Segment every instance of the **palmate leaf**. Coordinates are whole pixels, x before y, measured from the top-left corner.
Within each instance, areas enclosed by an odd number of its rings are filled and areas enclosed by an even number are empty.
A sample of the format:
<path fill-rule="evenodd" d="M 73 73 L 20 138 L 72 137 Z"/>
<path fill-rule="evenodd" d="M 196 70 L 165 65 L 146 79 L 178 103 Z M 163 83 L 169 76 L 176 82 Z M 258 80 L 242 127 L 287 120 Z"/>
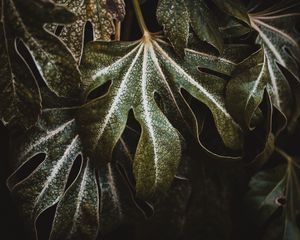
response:
<path fill-rule="evenodd" d="M 30 227 L 35 228 L 36 221 L 40 214 L 50 207 L 58 203 L 51 233 L 50 239 L 95 239 L 99 232 L 105 234 L 113 229 L 125 221 L 134 221 L 141 213 L 134 202 L 129 188 L 124 178 L 114 162 L 104 165 L 99 168 L 94 167 L 88 157 L 84 155 L 80 138 L 77 132 L 76 122 L 74 116 L 77 109 L 73 108 L 66 109 L 60 108 L 43 110 L 41 117 L 36 126 L 27 131 L 17 146 L 18 151 L 15 162 L 16 170 L 8 180 L 8 186 L 18 204 L 25 220 Z M 23 180 L 19 181 L 18 175 L 19 170 L 26 164 L 32 164 L 32 157 L 44 152 L 45 158 L 33 172 Z M 78 175 L 72 184 L 66 190 L 66 185 L 72 168 L 76 158 L 81 157 L 81 167 Z"/>
<path fill-rule="evenodd" d="M 25 1 L 19 0 L 2 0 L 1 3 L 3 6 L 3 18 L 4 42 L 0 44 L 8 50 L 7 54 L 11 54 L 16 45 L 16 39 L 20 39 L 24 43 L 31 53 L 35 61 L 35 63 L 46 84 L 53 92 L 59 96 L 74 97 L 79 94 L 80 80 L 80 74 L 74 58 L 61 41 L 54 35 L 43 28 L 44 23 L 56 22 L 65 24 L 74 21 L 74 15 L 65 8 L 61 6 L 55 5 L 52 1 L 34 0 Z M 6 75 L 12 75 L 9 71 Z"/>
<path fill-rule="evenodd" d="M 31 52 L 35 60 L 36 64 L 47 84 L 53 91 L 59 95 L 68 96 L 73 96 L 78 93 L 79 79 L 79 72 L 75 65 L 75 61 L 62 43 L 53 35 L 47 32 L 43 28 L 44 22 L 51 22 L 55 21 L 63 23 L 67 23 L 73 20 L 74 16 L 64 8 L 55 5 L 51 2 L 47 1 L 34 1 L 0 0 L 1 9 L 0 36 L 0 56 L 1 60 L 0 73 L 0 88 L 1 94 L 0 117 L 4 123 L 9 123 L 13 120 L 26 127 L 31 126 L 37 119 L 40 112 L 41 104 L 41 99 L 39 90 L 36 82 L 29 68 L 20 55 L 16 47 L 20 40 L 24 42 Z"/>
<path fill-rule="evenodd" d="M 300 199 L 300 188 L 299 183 L 300 179 L 299 172 L 300 168 L 298 160 L 286 156 L 287 164 L 278 166 L 272 169 L 262 171 L 256 174 L 252 179 L 250 183 L 250 190 L 247 196 L 246 200 L 251 211 L 254 211 L 254 215 L 256 223 L 261 226 L 272 218 L 275 212 L 282 206 L 281 222 L 281 226 L 276 226 L 276 228 L 282 229 L 282 235 L 279 239 L 285 240 L 300 239 L 300 231 L 297 225 L 297 218 L 300 213 L 299 203 Z"/>
<path fill-rule="evenodd" d="M 111 40 L 112 35 L 115 34 L 115 28 L 113 20 L 122 21 L 124 17 L 125 13 L 125 4 L 123 0 L 89 0 L 85 1 L 79 0 L 55 0 L 56 3 L 62 4 L 68 7 L 71 11 L 75 13 L 77 17 L 75 23 L 65 26 L 64 27 L 59 36 L 66 43 L 69 48 L 74 54 L 76 59 L 79 61 L 82 53 L 83 42 L 84 28 L 88 21 L 92 23 L 93 27 L 93 33 L 95 39 L 107 40 Z"/>
<path fill-rule="evenodd" d="M 41 100 L 38 87 L 32 74 L 25 62 L 18 55 L 15 50 L 15 46 L 8 45 L 4 34 L 3 15 L 3 3 L 1 0 L 0 5 L 1 20 L 0 25 L 0 60 L 1 64 L 0 69 L 0 95 L 1 99 L 0 108 L 0 117 L 3 123 L 6 124 L 10 123 L 13 119 L 17 122 L 20 121 L 27 128 L 35 123 L 40 112 L 41 105 L 40 104 Z"/>
<path fill-rule="evenodd" d="M 204 0 L 199 0 L 195 1 L 191 0 L 181 0 L 177 1 L 167 0 L 159 0 L 157 10 L 157 20 L 164 28 L 166 35 L 177 51 L 182 54 L 184 49 L 187 45 L 188 41 L 189 27 L 190 23 L 198 38 L 211 44 L 221 52 L 223 48 L 223 41 L 221 33 L 219 30 L 219 26 L 214 18 L 213 13 L 208 7 Z M 220 1 L 214 0 L 213 2 L 224 12 L 245 22 L 248 22 L 248 19 L 245 8 L 240 2 L 233 0 Z"/>
<path fill-rule="evenodd" d="M 296 31 L 295 23 L 299 21 L 300 17 L 299 11 L 300 5 L 298 1 L 281 1 L 280 4 L 274 4 L 272 7 L 262 11 L 255 12 L 255 8 L 251 10 L 250 15 L 251 25 L 258 33 L 258 42 L 262 44 L 263 47 L 269 74 L 270 82 L 269 81 L 271 87 L 270 91 L 273 101 L 273 103 L 288 119 L 291 113 L 292 99 L 292 90 L 280 67 L 281 66 L 285 68 L 293 74 L 295 78 L 299 80 L 299 68 L 298 64 L 300 59 L 300 49 L 299 42 L 300 34 Z"/>
<path fill-rule="evenodd" d="M 186 106 L 184 113 L 179 106 L 184 106 L 184 100 L 181 94 L 181 89 L 184 89 L 197 99 L 206 104 L 213 114 L 218 131 L 226 146 L 235 149 L 241 148 L 241 130 L 228 113 L 224 106 L 223 93 L 226 82 L 221 78 L 199 71 L 198 66 L 228 75 L 234 70 L 235 63 L 223 57 L 217 57 L 203 52 L 187 49 L 185 61 L 178 59 L 168 44 L 158 36 L 147 33 L 141 40 L 132 42 L 113 42 L 109 43 L 98 41 L 88 44 L 84 53 L 81 66 L 86 86 L 86 96 L 108 81 L 112 81 L 108 92 L 104 95 L 89 102 L 81 107 L 77 115 L 77 120 L 80 127 L 80 132 L 87 155 L 94 159 L 99 158 L 105 160 L 110 159 L 114 146 L 119 139 L 125 127 L 128 113 L 132 109 L 135 117 L 141 126 L 142 132 L 136 152 L 134 162 L 134 171 L 136 179 L 137 194 L 144 197 L 158 191 L 165 191 L 171 182 L 176 171 L 181 153 L 180 139 L 179 134 L 172 124 L 180 118 L 186 121 L 185 114 L 193 116 L 190 109 Z M 155 95 L 159 95 L 167 110 L 166 117 L 159 107 L 155 100 Z M 195 120 L 189 118 L 193 125 Z M 197 131 L 194 126 L 193 130 Z"/>

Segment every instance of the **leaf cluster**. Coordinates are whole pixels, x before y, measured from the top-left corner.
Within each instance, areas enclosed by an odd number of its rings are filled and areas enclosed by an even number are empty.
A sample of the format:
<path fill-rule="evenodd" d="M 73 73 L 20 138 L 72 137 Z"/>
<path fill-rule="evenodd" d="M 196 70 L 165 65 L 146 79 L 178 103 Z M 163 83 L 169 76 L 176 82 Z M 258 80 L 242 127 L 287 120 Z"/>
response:
<path fill-rule="evenodd" d="M 245 227 L 252 228 L 253 238 L 292 240 L 300 239 L 300 161 L 299 143 L 300 89 L 300 25 L 300 4 L 296 0 L 271 2 L 230 0 L 160 0 L 156 1 L 90 0 L 0 0 L 0 118 L 11 134 L 11 165 L 13 170 L 6 183 L 32 235 L 38 239 L 37 221 L 48 209 L 56 208 L 49 239 L 108 239 L 121 227 L 132 229 L 137 239 L 241 239 L 232 229 L 239 225 L 236 214 L 242 209 L 248 213 L 243 219 Z M 150 21 L 144 21 L 145 9 L 151 5 L 155 12 Z M 132 28 L 138 25 L 143 36 L 135 40 Z M 152 32 L 150 28 L 161 29 Z"/>

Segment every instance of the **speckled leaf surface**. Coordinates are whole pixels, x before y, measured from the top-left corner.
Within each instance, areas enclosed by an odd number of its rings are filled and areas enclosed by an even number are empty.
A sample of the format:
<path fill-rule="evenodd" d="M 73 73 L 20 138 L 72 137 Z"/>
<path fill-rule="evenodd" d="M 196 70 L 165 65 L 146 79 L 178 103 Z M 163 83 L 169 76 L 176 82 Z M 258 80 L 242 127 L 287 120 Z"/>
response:
<path fill-rule="evenodd" d="M 47 209 L 57 204 L 57 207 L 52 228 L 50 239 L 95 239 L 99 232 L 107 233 L 115 229 L 121 222 L 132 220 L 142 213 L 134 202 L 131 191 L 120 171 L 116 168 L 115 163 L 110 163 L 99 168 L 95 167 L 88 158 L 84 155 L 80 138 L 77 132 L 76 121 L 74 118 L 76 109 L 74 108 L 65 109 L 48 109 L 43 111 L 40 119 L 35 126 L 27 131 L 17 146 L 19 150 L 15 160 L 15 171 L 8 180 L 8 186 L 12 193 L 29 228 L 34 230 L 37 219 Z M 24 179 L 20 181 L 18 177 L 18 173 L 23 166 L 33 161 L 32 157 L 41 153 L 45 153 L 45 159 Z M 75 160 L 81 156 L 81 167 L 78 175 L 68 188 L 66 189 L 70 173 L 75 161 Z"/>
<path fill-rule="evenodd" d="M 62 197 L 57 207 L 51 234 L 49 239 L 94 239 L 97 237 L 99 225 L 99 200 L 100 196 L 98 192 L 95 170 L 91 165 L 89 160 L 87 160 L 82 167 L 77 178 Z"/>
<path fill-rule="evenodd" d="M 229 75 L 236 65 L 229 60 L 210 55 L 204 52 L 198 52 L 190 49 L 186 49 L 186 58 L 184 62 L 177 58 L 168 44 L 157 36 L 147 35 L 139 41 L 126 43 L 122 42 L 107 43 L 98 41 L 88 45 L 83 56 L 82 65 L 82 71 L 84 75 L 86 87 L 86 95 L 108 81 L 112 80 L 109 90 L 104 96 L 95 99 L 83 106 L 79 111 L 77 119 L 80 126 L 80 132 L 88 155 L 94 158 L 99 155 L 102 160 L 109 159 L 115 144 L 124 130 L 129 110 L 133 109 L 134 115 L 141 126 L 142 132 L 136 152 L 134 163 L 134 170 L 137 183 L 137 193 L 143 195 L 166 189 L 172 180 L 178 165 L 181 150 L 178 132 L 159 108 L 154 98 L 154 94 L 158 94 L 162 99 L 168 101 L 173 109 L 179 112 L 177 101 L 182 98 L 179 90 L 183 88 L 196 98 L 208 106 L 213 114 L 217 128 L 226 146 L 236 149 L 241 146 L 240 129 L 228 113 L 223 103 L 224 80 L 198 71 L 197 67 L 209 68 Z"/>
<path fill-rule="evenodd" d="M 269 220 L 276 210 L 280 209 L 282 215 L 279 215 L 280 221 L 280 225 L 275 227 L 282 229 L 281 233 L 278 239 L 286 240 L 299 239 L 300 237 L 300 232 L 297 226 L 297 216 L 300 212 L 299 205 L 300 196 L 299 187 L 299 163 L 297 159 L 289 158 L 288 157 L 286 165 L 280 165 L 274 168 L 257 173 L 252 179 L 250 183 L 250 190 L 248 193 L 246 200 L 250 207 L 254 212 L 257 224 L 262 224 Z"/>
<path fill-rule="evenodd" d="M 63 7 L 55 5 L 53 2 L 40 0 L 38 1 L 2 0 L 3 8 L 3 23 L 6 42 L 7 48 L 10 49 L 14 48 L 16 39 L 23 41 L 31 53 L 35 61 L 35 63 L 47 86 L 56 94 L 60 96 L 65 96 L 74 97 L 79 93 L 80 81 L 80 74 L 75 61 L 72 55 L 58 38 L 43 28 L 43 24 L 52 22 L 65 23 L 71 23 L 74 19 L 74 15 Z"/>
<path fill-rule="evenodd" d="M 125 15 L 125 4 L 123 0 L 89 0 L 85 1 L 81 0 L 55 0 L 56 3 L 62 4 L 69 8 L 72 12 L 76 14 L 77 18 L 74 24 L 65 26 L 60 34 L 60 38 L 66 43 L 69 48 L 73 53 L 76 59 L 79 61 L 82 53 L 83 42 L 84 28 L 88 21 L 92 23 L 93 27 L 93 33 L 95 39 L 107 40 L 111 40 L 112 35 L 115 33 L 115 28 L 113 20 L 122 21 Z"/>
<path fill-rule="evenodd" d="M 299 80 L 299 61 L 300 51 L 299 40 L 300 36 L 295 27 L 295 23 L 299 21 L 300 17 L 299 11 L 300 5 L 298 1 L 287 1 L 269 8 L 262 11 L 256 11 L 253 8 L 250 13 L 251 26 L 258 32 L 258 42 L 263 45 L 270 78 L 270 90 L 274 105 L 283 113 L 288 117 L 289 117 L 291 113 L 292 97 L 292 89 L 279 66 L 286 68 L 289 71 Z"/>
<path fill-rule="evenodd" d="M 163 26 L 165 34 L 170 41 L 174 47 L 180 54 L 184 54 L 184 48 L 187 46 L 189 30 L 189 16 L 186 5 L 184 0 L 175 1 L 169 0 L 161 0 L 158 2 L 157 13 L 157 19 L 159 23 Z"/>
<path fill-rule="evenodd" d="M 12 122 L 21 122 L 26 128 L 34 124 L 40 112 L 41 105 L 41 101 L 38 87 L 32 74 L 27 65 L 17 53 L 14 44 L 8 44 L 9 39 L 5 35 L 5 31 L 3 13 L 3 0 L 0 3 L 0 13 L 1 15 L 0 26 L 0 96 L 1 100 L 0 105 L 0 118 L 4 124 L 8 124 Z"/>
<path fill-rule="evenodd" d="M 182 0 L 178 1 L 166 0 L 159 0 L 157 10 L 157 20 L 163 27 L 166 35 L 178 53 L 183 54 L 183 50 L 187 45 L 188 41 L 189 27 L 190 24 L 198 38 L 211 44 L 221 53 L 223 49 L 223 38 L 219 28 L 220 27 L 214 16 L 215 12 L 211 9 L 209 9 L 205 1 L 201 0 L 194 1 L 192 0 Z M 220 10 L 224 11 L 225 13 L 235 17 L 247 23 L 249 22 L 245 7 L 241 2 L 233 0 L 221 1 L 215 0 L 214 2 Z"/>
<path fill-rule="evenodd" d="M 15 161 L 16 169 L 27 163 L 31 158 L 40 153 L 47 154 L 44 160 L 27 178 L 19 183 L 14 173 L 8 180 L 8 185 L 17 202 L 21 203 L 20 204 L 21 211 L 29 226 L 34 225 L 37 218 L 43 211 L 57 203 L 61 197 L 64 191 L 72 165 L 76 158 L 80 153 L 81 149 L 81 145 L 79 137 L 75 130 L 75 121 L 72 116 L 74 109 L 64 111 L 56 110 L 44 110 L 40 120 L 35 127 L 29 130 L 23 138 L 19 147 L 18 154 Z"/>

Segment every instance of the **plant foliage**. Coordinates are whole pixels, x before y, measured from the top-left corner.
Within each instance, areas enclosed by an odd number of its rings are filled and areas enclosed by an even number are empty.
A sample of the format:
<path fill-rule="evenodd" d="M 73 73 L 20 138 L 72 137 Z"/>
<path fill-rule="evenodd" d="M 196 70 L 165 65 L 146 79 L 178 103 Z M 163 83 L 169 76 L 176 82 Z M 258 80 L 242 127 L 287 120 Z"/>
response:
<path fill-rule="evenodd" d="M 7 185 L 32 238 L 40 239 L 38 220 L 51 209 L 55 209 L 48 238 L 53 240 L 66 239 L 121 239 L 114 233 L 126 229 L 132 239 L 248 239 L 300 240 L 300 162 L 299 142 L 300 88 L 300 24 L 300 4 L 297 0 L 271 2 L 232 0 L 175 0 L 142 1 L 104 0 L 26 0 L 0 0 L 0 118 L 11 134 L 11 160 L 12 174 L 8 177 Z M 153 9 L 151 19 L 144 20 L 144 7 Z M 248 233 L 236 233 L 235 228 L 250 229 Z M 139 38 L 132 27 L 138 27 L 143 35 Z M 241 211 L 249 212 L 246 217 L 236 213 Z"/>

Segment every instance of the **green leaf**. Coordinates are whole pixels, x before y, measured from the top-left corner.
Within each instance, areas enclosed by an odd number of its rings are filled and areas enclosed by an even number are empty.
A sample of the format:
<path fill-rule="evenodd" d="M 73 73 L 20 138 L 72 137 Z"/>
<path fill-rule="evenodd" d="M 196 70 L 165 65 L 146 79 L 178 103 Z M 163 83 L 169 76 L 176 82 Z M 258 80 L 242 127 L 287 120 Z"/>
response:
<path fill-rule="evenodd" d="M 248 153 L 250 156 L 250 163 L 247 167 L 255 172 L 263 167 L 273 154 L 275 147 L 275 139 L 276 131 L 273 127 L 276 118 L 272 115 L 274 110 L 269 94 L 265 90 L 265 98 L 267 103 L 266 110 L 261 112 L 261 118 L 258 124 L 255 129 L 251 131 L 250 135 L 251 134 L 255 136 L 255 140 L 250 138 L 248 142 L 250 143 L 253 141 L 257 142 L 256 147 L 258 147 L 258 151 L 251 149 L 251 144 L 249 144 L 250 148 L 250 151 L 254 153 L 254 156 L 252 156 Z M 263 131 L 260 126 L 262 125 Z M 275 133 L 274 135 L 273 130 Z M 244 144 L 247 145 L 247 143 Z"/>
<path fill-rule="evenodd" d="M 163 26 L 165 34 L 178 53 L 182 54 L 184 53 L 183 49 L 187 46 L 189 31 L 189 22 L 197 37 L 200 39 L 207 42 L 213 46 L 221 53 L 223 49 L 223 39 L 219 27 L 219 23 L 215 20 L 214 11 L 208 7 L 204 0 L 199 0 L 195 1 L 191 0 L 182 0 L 178 1 L 166 0 L 159 0 L 157 10 L 157 19 L 159 24 Z M 246 8 L 240 3 L 238 1 L 232 0 L 221 1 L 215 0 L 215 4 L 223 11 L 249 24 L 248 14 L 247 16 Z"/>
<path fill-rule="evenodd" d="M 61 108 L 59 109 L 48 109 L 43 111 L 40 119 L 34 127 L 30 129 L 21 137 L 21 142 L 15 147 L 18 149 L 15 161 L 15 172 L 8 178 L 8 186 L 17 203 L 26 222 L 33 230 L 39 216 L 48 208 L 57 204 L 57 207 L 50 239 L 95 239 L 98 233 L 98 229 L 104 233 L 111 231 L 125 221 L 132 221 L 136 219 L 137 215 L 140 211 L 135 204 L 130 190 L 120 171 L 116 167 L 116 159 L 111 163 L 104 165 L 100 168 L 96 168 L 91 162 L 88 157 L 84 155 L 80 138 L 77 132 L 75 117 L 76 108 Z M 20 181 L 18 177 L 18 173 L 24 165 L 32 164 L 33 157 L 41 153 L 45 153 L 45 159 L 24 179 Z M 81 157 L 81 167 L 79 173 L 73 183 L 66 189 L 68 178 L 75 161 L 79 157 Z"/>
<path fill-rule="evenodd" d="M 251 27 L 240 22 L 236 19 L 229 16 L 225 14 L 218 16 L 217 17 L 217 24 L 219 25 L 219 29 L 223 38 L 227 39 L 239 37 L 243 36 L 250 33 L 252 31 Z"/>
<path fill-rule="evenodd" d="M 81 145 L 79 137 L 75 130 L 75 120 L 71 117 L 74 113 L 74 109 L 62 111 L 58 110 L 44 110 L 41 117 L 41 120 L 37 122 L 36 126 L 28 130 L 22 140 L 18 150 L 15 162 L 16 168 L 16 174 L 20 167 L 28 162 L 34 156 L 40 153 L 46 153 L 45 159 L 29 176 L 19 183 L 14 174 L 8 179 L 8 185 L 20 207 L 21 211 L 29 226 L 34 225 L 39 215 L 44 211 L 58 202 L 64 192 L 70 170 L 74 161 L 80 153 L 81 149 Z"/>
<path fill-rule="evenodd" d="M 256 174 L 251 180 L 249 185 L 250 189 L 247 196 L 247 202 L 251 208 L 256 211 L 256 214 L 259 214 L 259 218 L 256 220 L 261 224 L 267 221 L 278 208 L 280 206 L 276 202 L 277 199 L 285 196 L 285 182 L 284 177 L 286 166 L 279 166 L 271 169 L 267 171 L 262 171 Z"/>
<path fill-rule="evenodd" d="M 100 212 L 100 230 L 101 234 L 105 236 L 108 233 L 110 233 L 117 229 L 119 226 L 125 223 L 132 224 L 139 220 L 144 218 L 141 210 L 134 200 L 135 197 L 129 188 L 127 181 L 121 174 L 116 164 L 107 163 L 106 167 L 100 169 L 98 176 L 100 184 L 101 193 Z M 132 162 L 128 163 L 132 165 Z"/>
<path fill-rule="evenodd" d="M 243 61 L 238 65 L 236 70 L 233 74 L 233 78 L 229 82 L 227 86 L 226 93 L 226 103 L 230 112 L 235 119 L 239 123 L 247 129 L 252 129 L 255 127 L 256 117 L 257 119 L 256 113 L 260 104 L 262 102 L 265 89 L 269 81 L 269 77 L 266 57 L 265 57 L 262 49 L 261 49 L 251 55 Z"/>
<path fill-rule="evenodd" d="M 258 40 L 263 46 L 267 63 L 270 79 L 270 91 L 274 105 L 288 118 L 290 118 L 292 102 L 292 90 L 280 67 L 281 66 L 285 68 L 289 71 L 299 80 L 299 63 L 300 49 L 298 40 L 299 38 L 299 34 L 295 27 L 295 23 L 299 21 L 300 17 L 299 11 L 300 3 L 292 0 L 287 2 L 282 2 L 262 11 L 256 12 L 255 7 L 250 13 L 251 26 L 259 33 Z"/>
<path fill-rule="evenodd" d="M 72 52 L 79 63 L 82 53 L 84 29 L 87 22 L 91 22 L 93 26 L 93 30 L 94 38 L 109 41 L 115 32 L 115 28 L 113 20 L 122 21 L 125 15 L 125 4 L 123 0 L 111 0 L 107 1 L 103 0 L 90 0 L 86 1 L 78 0 L 55 0 L 57 3 L 66 5 L 70 10 L 76 14 L 77 18 L 74 24 L 64 26 L 64 27 L 59 36 L 66 44 Z M 51 28 L 55 30 L 55 26 L 51 26 Z"/>
<path fill-rule="evenodd" d="M 299 172 L 300 168 L 298 159 L 294 159 L 288 156 L 284 152 L 283 156 L 286 157 L 287 163 L 286 165 L 280 165 L 271 169 L 262 171 L 253 177 L 250 183 L 250 190 L 246 199 L 251 210 L 254 211 L 256 223 L 260 225 L 260 226 L 270 219 L 274 214 L 276 210 L 282 207 L 281 222 L 282 226 L 278 226 L 283 229 L 281 239 L 285 240 L 300 239 L 300 231 L 297 225 L 297 219 L 296 219 L 300 212 L 299 203 L 300 198 L 299 177 Z"/>
<path fill-rule="evenodd" d="M 119 139 L 125 127 L 128 113 L 132 108 L 135 117 L 141 126 L 142 132 L 136 152 L 134 163 L 134 170 L 137 183 L 137 194 L 145 196 L 157 191 L 165 191 L 170 184 L 176 171 L 181 153 L 180 141 L 178 132 L 170 122 L 175 117 L 184 119 L 184 114 L 178 106 L 182 100 L 181 87 L 209 107 L 214 117 L 217 128 L 226 146 L 236 149 L 241 146 L 240 129 L 228 113 L 224 105 L 223 93 L 226 82 L 221 78 L 199 71 L 198 67 L 208 68 L 229 75 L 235 67 L 234 63 L 224 57 L 218 57 L 187 48 L 185 61 L 178 59 L 168 44 L 155 35 L 145 35 L 141 40 L 133 42 L 102 42 L 98 41 L 88 44 L 84 53 L 81 67 L 84 77 L 86 88 L 86 96 L 106 82 L 113 80 L 106 94 L 87 103 L 80 109 L 77 118 L 80 128 L 80 132 L 87 154 L 96 160 L 96 156 L 104 160 L 110 159 L 114 146 Z M 173 114 L 167 118 L 158 106 L 154 97 L 155 93 L 159 95 L 164 103 L 165 100 L 170 104 L 168 108 L 174 109 Z"/>
<path fill-rule="evenodd" d="M 50 237 L 50 239 L 96 239 L 98 233 L 99 223 L 99 194 L 98 192 L 95 171 L 92 167 L 89 161 L 86 162 L 87 166 L 83 167 L 82 168 L 78 177 L 61 198 L 57 208 Z"/>
<path fill-rule="evenodd" d="M 55 5 L 54 3 L 49 1 L 35 0 L 24 1 L 20 0 L 2 0 L 3 6 L 3 17 L 4 31 L 6 43 L 0 45 L 10 45 L 5 48 L 11 49 L 15 47 L 16 39 L 20 39 L 27 47 L 33 56 L 36 65 L 45 82 L 50 89 L 59 96 L 75 97 L 79 95 L 80 79 L 80 74 L 73 57 L 62 42 L 57 37 L 43 28 L 44 23 L 56 22 L 61 23 L 71 23 L 74 19 L 74 15 L 62 6 Z"/>
<path fill-rule="evenodd" d="M 219 8 L 219 9 L 232 16 L 240 20 L 249 25 L 249 20 L 246 7 L 243 4 L 240 0 L 213 0 L 213 1 Z"/>
<path fill-rule="evenodd" d="M 180 54 L 184 54 L 184 48 L 187 46 L 189 30 L 189 16 L 187 8 L 184 0 L 173 1 L 171 0 L 159 0 L 156 13 L 158 22 L 163 26 L 166 35 L 174 47 Z"/>
<path fill-rule="evenodd" d="M 202 1 L 186 0 L 186 2 L 189 14 L 191 25 L 194 31 L 198 38 L 209 43 L 215 47 L 220 52 L 222 52 L 223 48 L 223 40 L 217 24 L 213 16 L 213 12 L 208 8 L 204 1 Z"/>
<path fill-rule="evenodd" d="M 29 68 L 22 58 L 19 56 L 14 44 L 8 44 L 9 39 L 5 37 L 4 28 L 5 30 L 3 15 L 3 0 L 0 3 L 0 12 L 1 16 L 0 23 L 0 60 L 1 64 L 0 69 L 0 96 L 1 100 L 0 105 L 0 118 L 4 124 L 8 124 L 13 121 L 21 124 L 27 128 L 34 124 L 36 121 L 40 112 L 41 104 L 41 99 L 38 87 L 34 78 Z"/>

